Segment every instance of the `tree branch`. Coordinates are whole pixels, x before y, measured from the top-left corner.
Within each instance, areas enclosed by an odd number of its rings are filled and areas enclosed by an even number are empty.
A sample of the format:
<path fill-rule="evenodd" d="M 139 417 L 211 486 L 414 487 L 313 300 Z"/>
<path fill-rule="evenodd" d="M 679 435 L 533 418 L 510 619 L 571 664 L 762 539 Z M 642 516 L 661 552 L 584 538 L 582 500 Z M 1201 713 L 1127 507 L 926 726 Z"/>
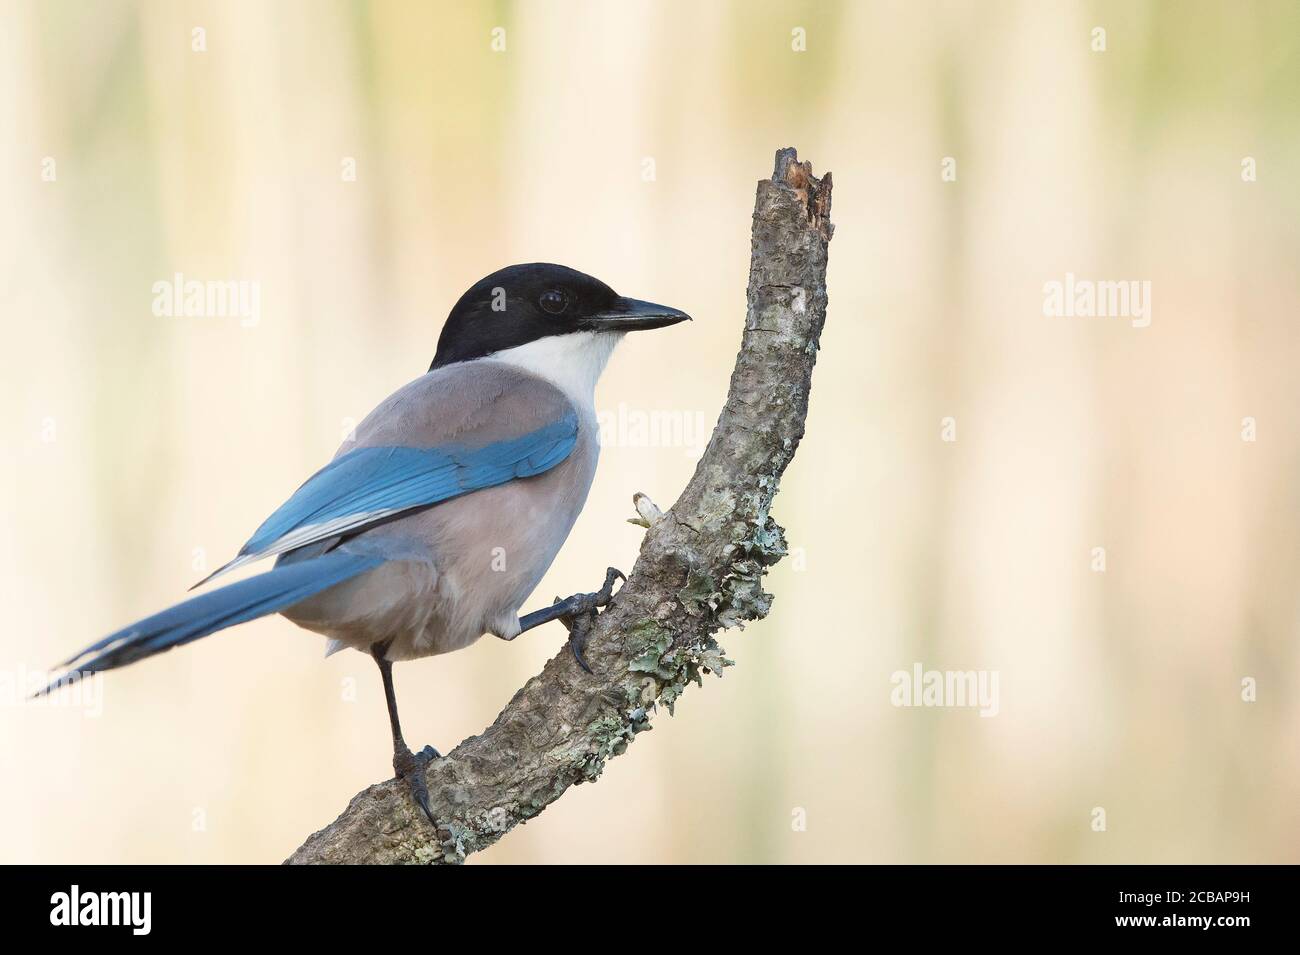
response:
<path fill-rule="evenodd" d="M 786 554 L 783 530 L 769 515 L 770 502 L 803 434 L 812 373 L 825 316 L 827 250 L 830 237 L 831 175 L 818 180 L 792 147 L 778 151 L 773 178 L 757 183 L 746 321 L 727 400 L 708 446 L 681 498 L 660 518 L 649 501 L 637 501 L 642 520 L 652 521 L 629 580 L 591 628 L 586 654 L 594 675 L 584 674 L 565 648 L 517 693 L 492 725 L 429 766 L 427 780 L 437 831 L 411 802 L 406 785 L 390 779 L 360 792 L 333 823 L 308 838 L 287 863 L 456 863 L 494 843 L 516 825 L 537 815 L 572 785 L 595 780 L 610 757 L 620 755 L 662 706 L 670 710 L 687 685 L 730 664 L 712 634 L 767 615 L 772 598 L 760 586 L 767 568 Z"/>

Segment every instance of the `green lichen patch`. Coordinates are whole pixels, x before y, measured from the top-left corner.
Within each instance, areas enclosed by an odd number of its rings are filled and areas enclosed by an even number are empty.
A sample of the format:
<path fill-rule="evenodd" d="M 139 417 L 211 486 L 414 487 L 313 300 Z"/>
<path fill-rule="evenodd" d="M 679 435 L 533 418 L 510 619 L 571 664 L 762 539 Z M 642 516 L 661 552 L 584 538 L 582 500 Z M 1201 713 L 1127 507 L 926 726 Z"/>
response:
<path fill-rule="evenodd" d="M 689 684 L 702 685 L 702 676 L 708 673 L 721 674 L 723 669 L 734 664 L 712 637 L 702 637 L 695 645 L 675 648 L 659 660 L 659 671 L 663 674 L 663 684 L 660 688 L 656 702 L 666 707 L 671 715 L 675 712 L 675 703 Z"/>
<path fill-rule="evenodd" d="M 720 598 L 716 604 L 718 624 L 728 628 L 742 626 L 745 622 L 762 618 L 770 611 L 772 597 L 762 589 L 762 580 L 768 568 L 788 553 L 783 529 L 765 513 L 760 521 L 746 526 L 733 535 L 732 543 L 723 550 L 731 561 L 730 569 L 720 585 Z"/>
<path fill-rule="evenodd" d="M 724 486 L 719 488 L 711 488 L 703 495 L 698 507 L 699 515 L 706 526 L 715 526 L 723 524 L 736 510 L 737 502 L 734 494 L 728 487 Z"/>
<path fill-rule="evenodd" d="M 698 616 L 711 612 L 716 609 L 720 594 L 711 575 L 692 567 L 688 570 L 687 583 L 677 592 L 678 599 L 689 615 Z"/>
<path fill-rule="evenodd" d="M 595 719 L 587 728 L 587 737 L 590 741 L 587 752 L 583 754 L 577 767 L 582 777 L 580 781 L 594 781 L 600 774 L 609 758 L 622 754 L 637 734 L 650 729 L 649 719 L 644 709 L 638 708 L 623 716 L 607 714 Z"/>
<path fill-rule="evenodd" d="M 671 649 L 673 640 L 669 634 L 663 634 L 652 643 L 646 646 L 629 664 L 629 669 L 633 672 L 641 672 L 650 674 L 661 680 L 671 680 L 677 672 L 678 664 L 675 651 Z"/>

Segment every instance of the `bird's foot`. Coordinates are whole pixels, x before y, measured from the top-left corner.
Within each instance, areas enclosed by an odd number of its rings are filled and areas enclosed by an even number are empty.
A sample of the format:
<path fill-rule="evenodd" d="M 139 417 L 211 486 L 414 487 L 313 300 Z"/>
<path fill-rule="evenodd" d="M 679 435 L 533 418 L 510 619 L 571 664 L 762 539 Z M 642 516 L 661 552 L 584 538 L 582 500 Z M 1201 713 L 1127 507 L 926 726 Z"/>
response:
<path fill-rule="evenodd" d="M 437 824 L 431 811 L 425 773 L 427 766 L 435 759 L 441 758 L 441 754 L 431 746 L 426 746 L 420 753 L 413 753 L 404 744 L 394 752 L 393 762 L 396 778 L 407 781 L 413 800 L 435 828 Z"/>
<path fill-rule="evenodd" d="M 613 589 L 615 581 L 627 582 L 625 575 L 615 568 L 609 567 L 603 585 L 597 592 L 573 595 L 563 602 L 570 610 L 559 618 L 570 634 L 569 645 L 576 661 L 587 674 L 592 672 L 584 656 L 586 644 L 599 609 L 608 606 L 614 595 Z M 556 603 L 561 602 L 557 596 Z"/>

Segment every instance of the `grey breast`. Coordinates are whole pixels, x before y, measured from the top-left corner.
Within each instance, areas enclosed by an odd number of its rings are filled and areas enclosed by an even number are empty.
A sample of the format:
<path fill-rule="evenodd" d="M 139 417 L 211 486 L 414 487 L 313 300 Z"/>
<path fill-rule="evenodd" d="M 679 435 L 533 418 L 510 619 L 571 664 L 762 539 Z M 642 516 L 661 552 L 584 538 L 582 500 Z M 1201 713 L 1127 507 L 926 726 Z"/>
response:
<path fill-rule="evenodd" d="M 473 448 L 519 436 L 573 413 L 579 418 L 578 440 L 570 457 L 543 474 L 476 491 L 376 525 L 337 544 L 340 549 L 383 556 L 386 564 L 291 608 L 284 614 L 300 625 L 362 650 L 378 641 L 393 640 L 388 656 L 399 659 L 443 653 L 469 645 L 487 632 L 510 638 L 517 631 L 519 610 L 547 570 L 575 522 L 591 486 L 599 450 L 594 415 L 576 407 L 553 385 L 523 370 L 488 359 L 449 366 L 429 373 L 391 395 L 357 426 L 355 441 L 345 443 L 337 454 L 368 446 L 434 447 L 454 444 Z"/>

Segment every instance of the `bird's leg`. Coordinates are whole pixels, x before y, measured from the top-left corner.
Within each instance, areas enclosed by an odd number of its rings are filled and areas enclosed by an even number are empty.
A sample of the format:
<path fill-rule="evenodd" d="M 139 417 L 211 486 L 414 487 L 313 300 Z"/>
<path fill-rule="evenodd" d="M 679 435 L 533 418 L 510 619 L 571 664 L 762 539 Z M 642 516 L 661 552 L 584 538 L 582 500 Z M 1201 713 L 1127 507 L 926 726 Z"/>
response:
<path fill-rule="evenodd" d="M 602 588 L 597 592 L 576 594 L 562 601 L 558 596 L 552 606 L 529 614 L 520 618 L 520 633 L 548 622 L 559 619 L 570 633 L 569 645 L 577 662 L 585 672 L 592 673 L 583 655 L 586 643 L 598 609 L 606 607 L 613 597 L 613 587 L 616 580 L 626 581 L 625 575 L 615 568 L 610 567 L 607 572 Z"/>
<path fill-rule="evenodd" d="M 412 752 L 403 737 L 398 714 L 392 672 L 392 662 L 385 657 L 391 641 L 371 645 L 371 653 L 381 672 L 392 733 L 394 753 L 393 764 L 397 777 L 407 781 L 414 800 L 432 824 L 437 825 L 430 808 L 425 769 L 432 760 L 439 758 L 441 754 L 431 746 L 427 746 L 418 754 Z"/>

